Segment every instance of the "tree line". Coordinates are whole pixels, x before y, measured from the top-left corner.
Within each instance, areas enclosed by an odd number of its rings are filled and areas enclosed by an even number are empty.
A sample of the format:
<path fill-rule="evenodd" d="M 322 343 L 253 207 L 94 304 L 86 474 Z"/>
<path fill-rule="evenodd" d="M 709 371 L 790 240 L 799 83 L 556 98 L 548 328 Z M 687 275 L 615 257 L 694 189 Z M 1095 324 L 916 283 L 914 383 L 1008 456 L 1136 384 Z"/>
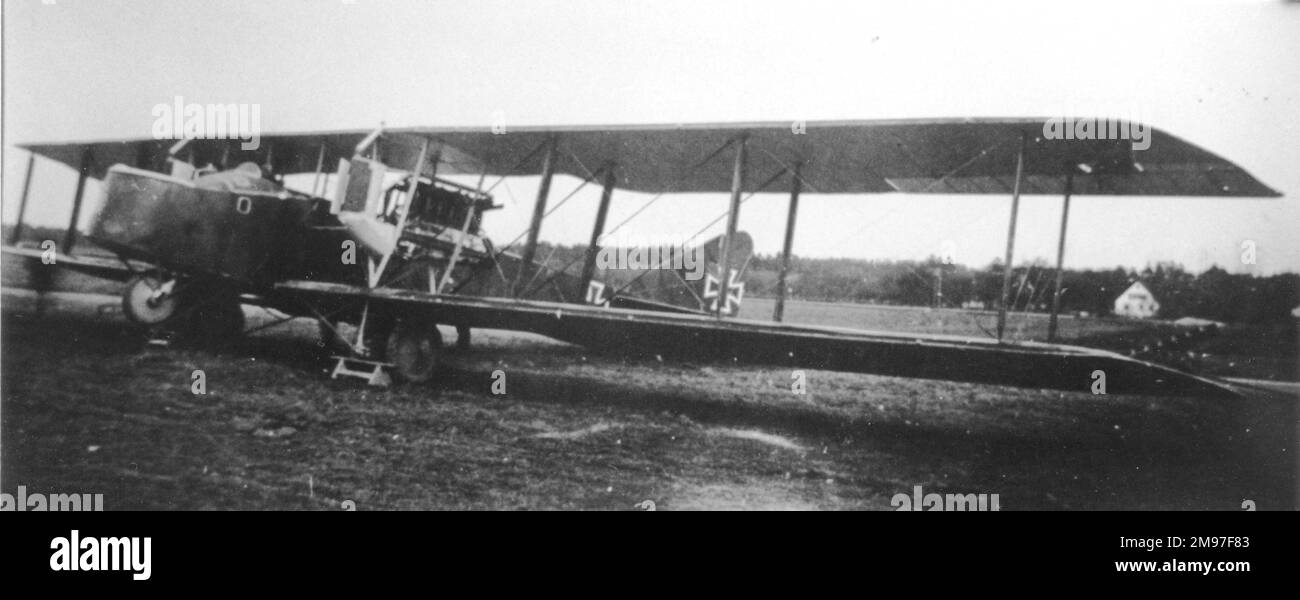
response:
<path fill-rule="evenodd" d="M 1117 267 L 1107 270 L 1063 270 L 1061 310 L 1067 313 L 1112 314 L 1115 299 L 1135 281 L 1142 281 L 1160 304 L 1159 317 L 1173 319 L 1189 316 L 1228 322 L 1264 323 L 1292 320 L 1291 311 L 1300 305 L 1300 275 L 1292 273 L 1264 276 L 1230 273 L 1217 265 L 1196 275 L 1177 263 L 1162 262 L 1140 269 Z M 1005 269 L 1000 260 L 981 268 L 942 263 L 936 256 L 923 261 L 900 261 L 839 258 L 806 258 L 793 256 L 787 282 L 788 298 L 820 301 L 951 307 L 972 306 L 996 307 L 1001 293 Z M 1013 270 L 1008 305 L 1015 311 L 1046 312 L 1050 310 L 1055 276 L 1054 267 L 1041 260 L 1017 265 Z M 778 255 L 755 255 L 749 266 L 746 294 L 763 297 L 775 296 L 780 259 Z"/>
<path fill-rule="evenodd" d="M 1100 270 L 1066 269 L 1062 275 L 1061 312 L 1112 315 L 1115 299 L 1135 281 L 1141 281 L 1160 303 L 1159 318 L 1174 319 L 1189 316 L 1233 323 L 1275 323 L 1293 320 L 1291 313 L 1300 303 L 1300 274 L 1288 273 L 1266 276 L 1230 273 L 1217 266 L 1196 274 L 1173 262 L 1159 262 L 1141 269 L 1118 267 Z M 958 308 L 964 306 L 996 308 L 1001 294 L 1004 269 L 1000 259 L 982 267 L 946 263 L 936 256 L 921 261 L 842 258 L 814 258 L 793 256 L 787 282 L 788 298 L 799 300 Z M 1008 305 L 1015 311 L 1048 312 L 1051 307 L 1055 271 L 1052 264 L 1040 258 L 1014 267 Z M 747 297 L 775 297 L 780 261 L 779 254 L 755 254 L 749 262 L 745 277 Z M 549 266 L 556 268 L 569 264 L 571 273 L 579 271 L 586 246 L 554 246 L 539 243 L 538 260 L 550 257 Z M 627 274 L 610 273 L 602 276 L 619 281 Z"/>
<path fill-rule="evenodd" d="M 1114 299 L 1136 281 L 1142 281 L 1160 304 L 1159 318 L 1174 319 L 1189 316 L 1235 323 L 1271 323 L 1293 321 L 1292 311 L 1300 304 L 1300 274 L 1288 273 L 1266 276 L 1230 273 L 1217 266 L 1195 274 L 1174 262 L 1160 262 L 1140 269 L 1117 267 L 1107 270 L 1068 270 L 1063 271 L 1061 307 L 1062 313 L 1112 314 Z M 999 259 L 982 268 L 946 263 L 936 256 L 921 261 L 842 258 L 814 258 L 793 256 L 787 281 L 788 299 L 894 305 L 949 307 L 976 306 L 996 308 L 1001 292 L 1004 268 Z M 1041 259 L 1017 265 L 1013 270 L 1009 304 L 1013 311 L 1046 312 L 1050 310 L 1055 272 L 1052 265 Z M 747 297 L 775 297 L 780 256 L 755 254 L 748 264 L 745 277 Z M 551 267 L 579 273 L 586 245 L 553 245 L 540 242 L 536 258 Z M 40 239 L 62 232 L 54 228 L 38 227 L 30 229 L 25 239 Z M 631 273 L 611 273 L 600 275 L 624 284 L 636 275 Z M 11 226 L 3 227 L 6 240 Z"/>

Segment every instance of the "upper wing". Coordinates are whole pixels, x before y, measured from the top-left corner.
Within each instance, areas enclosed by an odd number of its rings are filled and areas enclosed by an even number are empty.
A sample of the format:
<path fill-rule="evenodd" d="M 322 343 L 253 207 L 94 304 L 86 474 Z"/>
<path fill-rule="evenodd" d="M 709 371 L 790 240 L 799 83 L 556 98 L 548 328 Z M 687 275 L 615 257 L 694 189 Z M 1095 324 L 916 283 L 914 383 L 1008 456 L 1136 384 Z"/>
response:
<path fill-rule="evenodd" d="M 537 172 L 542 158 L 537 150 L 548 138 L 557 137 L 561 152 L 557 171 L 584 178 L 605 162 L 618 163 L 619 188 L 652 193 L 730 191 L 733 167 L 726 145 L 743 136 L 749 148 L 750 186 L 782 168 L 801 163 L 806 193 L 920 192 L 963 194 L 1010 194 L 1022 138 L 1025 145 L 1024 194 L 1061 194 L 1067 170 L 1074 173 L 1074 195 L 1275 197 L 1279 195 L 1232 162 L 1156 128 L 1146 127 L 1150 148 L 1137 150 L 1131 140 L 1045 140 L 1043 118 L 937 119 L 672 125 L 534 127 L 506 128 L 495 133 L 488 128 L 388 128 L 387 133 L 421 136 L 443 142 L 439 173 L 503 175 Z M 326 170 L 340 158 L 351 158 L 354 147 L 371 132 L 357 131 L 263 135 L 259 150 L 240 151 L 238 140 L 194 140 L 191 145 L 197 160 L 252 160 L 271 163 L 282 173 L 312 172 L 323 155 Z M 147 139 L 24 145 L 20 146 L 78 169 L 83 151 L 90 150 L 90 173 L 97 177 L 115 162 L 145 167 L 158 164 L 173 141 Z M 381 141 L 380 152 L 388 165 L 412 164 L 419 148 L 394 135 Z"/>

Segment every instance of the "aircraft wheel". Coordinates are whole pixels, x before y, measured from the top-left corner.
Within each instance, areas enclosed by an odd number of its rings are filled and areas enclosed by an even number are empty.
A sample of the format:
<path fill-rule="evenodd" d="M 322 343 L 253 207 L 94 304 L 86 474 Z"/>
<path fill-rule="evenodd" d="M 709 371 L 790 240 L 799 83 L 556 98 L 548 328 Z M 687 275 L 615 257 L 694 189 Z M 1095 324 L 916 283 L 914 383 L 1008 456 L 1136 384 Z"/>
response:
<path fill-rule="evenodd" d="M 162 291 L 163 283 L 159 278 L 151 275 L 137 275 L 128 281 L 123 298 L 123 310 L 127 317 L 134 322 L 149 325 L 157 325 L 169 319 L 176 313 L 178 302 L 176 294 Z"/>
<path fill-rule="evenodd" d="M 471 328 L 467 326 L 456 326 L 457 335 L 456 346 L 458 350 L 465 351 L 470 350 L 471 340 Z"/>
<path fill-rule="evenodd" d="M 387 360 L 394 365 L 393 371 L 401 380 L 418 383 L 425 382 L 432 378 L 442 347 L 441 335 L 435 325 L 409 322 L 397 326 L 389 337 L 387 348 Z"/>

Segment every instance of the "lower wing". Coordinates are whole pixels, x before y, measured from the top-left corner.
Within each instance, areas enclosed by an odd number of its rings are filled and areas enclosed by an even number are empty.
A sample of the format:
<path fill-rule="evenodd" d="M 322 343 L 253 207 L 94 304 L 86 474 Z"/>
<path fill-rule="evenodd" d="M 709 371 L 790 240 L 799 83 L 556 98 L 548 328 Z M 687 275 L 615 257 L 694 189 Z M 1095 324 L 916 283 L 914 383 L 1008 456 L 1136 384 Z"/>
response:
<path fill-rule="evenodd" d="M 1036 343 L 999 343 L 993 340 L 947 336 L 873 332 L 717 318 L 710 316 L 514 299 L 433 294 L 388 288 L 374 289 L 316 282 L 292 281 L 276 285 L 276 293 L 311 302 L 326 304 L 368 301 L 373 309 L 449 325 L 526 331 L 600 350 L 666 358 L 794 368 L 818 369 L 895 376 L 1078 391 L 1092 390 L 1098 370 L 1104 375 L 1108 393 L 1237 397 L 1244 393 L 1237 386 L 1106 351 L 1074 346 Z"/>

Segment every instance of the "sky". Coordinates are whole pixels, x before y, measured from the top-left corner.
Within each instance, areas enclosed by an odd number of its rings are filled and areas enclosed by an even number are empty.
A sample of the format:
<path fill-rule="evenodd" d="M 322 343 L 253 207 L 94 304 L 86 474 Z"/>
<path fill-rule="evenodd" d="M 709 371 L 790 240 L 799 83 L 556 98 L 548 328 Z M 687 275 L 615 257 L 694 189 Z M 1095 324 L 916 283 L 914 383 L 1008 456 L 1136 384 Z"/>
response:
<path fill-rule="evenodd" d="M 1276 0 L 1028 2 L 621 1 L 444 2 L 381 0 L 146 1 L 142 0 L 7 0 L 3 1 L 3 140 L 3 221 L 13 222 L 28 156 L 14 144 L 150 136 L 154 106 L 181 96 L 186 102 L 258 104 L 265 132 L 421 126 L 541 125 L 1031 116 L 1139 111 L 1144 121 L 1233 161 L 1284 196 L 1276 199 L 1077 197 L 1072 203 L 1065 264 L 1074 268 L 1136 267 L 1171 260 L 1197 272 L 1215 265 L 1240 273 L 1300 272 L 1300 3 Z M 1003 254 L 1010 197 L 879 194 L 802 197 L 794 250 L 800 256 L 914 260 L 950 251 L 959 263 L 983 266 Z M 628 235 L 662 239 L 684 238 L 727 210 L 725 193 L 664 196 L 625 226 Z M 1016 261 L 1055 258 L 1061 199 L 1029 196 L 1021 204 Z M 63 226 L 68 219 L 76 176 L 63 165 L 37 160 L 27 222 Z M 508 242 L 527 227 L 538 178 L 512 176 L 494 190 L 502 209 L 489 214 L 484 228 L 496 241 Z M 786 209 L 783 194 L 757 194 L 743 206 L 740 222 L 761 254 L 780 252 Z M 548 219 L 540 236 L 545 242 L 586 243 L 600 191 L 589 185 Z M 651 197 L 619 191 L 609 221 L 618 224 Z M 558 176 L 550 191 L 553 205 L 579 182 Z M 81 219 L 86 226 L 95 213 L 93 186 Z M 1243 263 L 1242 243 L 1252 242 L 1256 264 Z"/>

